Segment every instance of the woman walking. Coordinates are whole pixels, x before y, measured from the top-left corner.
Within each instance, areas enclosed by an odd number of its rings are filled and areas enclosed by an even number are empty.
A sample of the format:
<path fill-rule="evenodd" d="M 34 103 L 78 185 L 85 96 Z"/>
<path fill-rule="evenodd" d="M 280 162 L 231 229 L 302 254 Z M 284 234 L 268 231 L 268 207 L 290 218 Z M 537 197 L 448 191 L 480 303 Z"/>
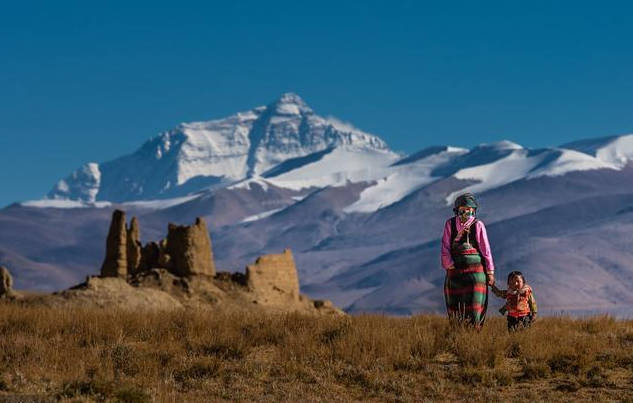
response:
<path fill-rule="evenodd" d="M 459 322 L 466 322 L 478 329 L 484 324 L 487 309 L 488 297 L 488 285 L 494 284 L 494 265 L 484 224 L 475 217 L 478 206 L 475 196 L 471 193 L 466 193 L 459 196 L 455 201 L 453 211 L 455 215 L 446 221 L 442 238 L 441 253 L 441 262 L 446 272 L 444 291 L 445 300 L 449 319 Z"/>

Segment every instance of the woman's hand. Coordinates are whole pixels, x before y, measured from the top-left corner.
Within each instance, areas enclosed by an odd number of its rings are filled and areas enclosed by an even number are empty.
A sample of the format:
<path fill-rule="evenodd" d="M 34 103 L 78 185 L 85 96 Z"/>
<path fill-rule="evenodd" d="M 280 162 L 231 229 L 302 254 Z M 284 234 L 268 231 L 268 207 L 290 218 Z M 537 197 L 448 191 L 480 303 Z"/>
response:
<path fill-rule="evenodd" d="M 487 281 L 489 283 L 487 284 L 491 286 L 495 284 L 495 280 L 494 275 L 493 273 L 486 273 Z"/>

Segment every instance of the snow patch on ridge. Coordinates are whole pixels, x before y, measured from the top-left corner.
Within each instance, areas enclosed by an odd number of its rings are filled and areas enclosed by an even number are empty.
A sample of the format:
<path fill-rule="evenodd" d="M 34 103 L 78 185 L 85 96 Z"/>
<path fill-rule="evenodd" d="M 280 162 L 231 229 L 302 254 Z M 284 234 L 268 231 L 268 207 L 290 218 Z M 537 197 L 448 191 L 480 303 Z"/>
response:
<path fill-rule="evenodd" d="M 574 150 L 559 149 L 560 155 L 554 160 L 543 167 L 530 172 L 526 177 L 529 179 L 541 176 L 558 176 L 575 171 L 581 171 L 601 169 L 612 169 L 617 170 L 619 167 L 615 165 Z"/>
<path fill-rule="evenodd" d="M 596 150 L 596 157 L 601 160 L 615 165 L 620 168 L 626 166 L 629 161 L 633 160 L 633 134 L 627 135 L 618 137 L 603 147 Z"/>
<path fill-rule="evenodd" d="M 462 153 L 462 154 L 467 152 L 470 151 L 466 148 L 451 146 L 447 146 L 446 149 L 447 152 L 452 153 Z"/>
<path fill-rule="evenodd" d="M 34 200 L 18 203 L 24 207 L 47 208 L 69 209 L 74 208 L 105 208 L 109 207 L 113 204 L 109 202 L 87 202 L 71 200 L 59 199 L 44 199 L 40 200 Z"/>
<path fill-rule="evenodd" d="M 240 224 L 245 223 L 247 223 L 257 221 L 271 216 L 278 212 L 279 212 L 285 209 L 285 206 L 284 208 L 280 208 L 253 215 L 245 218 L 239 222 Z"/>
<path fill-rule="evenodd" d="M 390 205 L 400 200 L 409 194 L 425 185 L 430 183 L 437 179 L 431 175 L 432 170 L 439 165 L 446 163 L 455 157 L 463 154 L 465 150 L 458 148 L 447 147 L 445 151 L 429 155 L 427 157 L 402 165 L 395 165 L 391 167 L 391 173 L 387 176 L 377 181 L 376 184 L 367 188 L 361 192 L 359 200 L 344 209 L 345 213 L 369 213 Z"/>
<path fill-rule="evenodd" d="M 223 177 L 231 179 L 238 179 L 246 176 L 246 161 L 250 144 L 248 135 L 257 116 L 254 112 L 249 114 L 238 114 L 224 120 L 186 124 L 181 125 L 181 131 L 186 137 L 177 156 L 177 184 L 180 185 L 195 177 L 202 176 L 208 176 Z"/>
<path fill-rule="evenodd" d="M 334 128 L 343 132 L 348 132 L 361 131 L 357 128 L 352 124 L 348 122 L 346 122 L 333 116 L 327 116 L 326 121 L 331 124 Z"/>
<path fill-rule="evenodd" d="M 579 151 L 586 154 L 593 156 L 606 163 L 612 164 L 620 168 L 626 166 L 629 162 L 633 161 L 633 134 L 627 134 L 625 135 L 588 139 L 577 141 L 563 145 L 562 147 Z"/>
<path fill-rule="evenodd" d="M 267 180 L 260 177 L 253 177 L 255 178 L 250 178 L 236 183 L 226 188 L 231 189 L 240 189 L 253 190 L 252 185 L 255 184 L 260 186 L 264 191 L 268 191 L 269 187 L 269 183 Z"/>
<path fill-rule="evenodd" d="M 343 146 L 334 149 L 318 160 L 272 178 L 266 180 L 276 186 L 296 190 L 313 187 L 340 186 L 349 182 L 374 181 L 389 174 L 388 166 L 399 158 L 398 154 L 388 151 L 361 147 Z"/>
<path fill-rule="evenodd" d="M 156 200 L 138 201 L 126 202 L 121 205 L 128 207 L 143 208 L 161 210 L 159 209 L 164 209 L 178 205 L 195 199 L 201 196 L 199 193 L 194 195 L 186 196 L 177 198 Z"/>

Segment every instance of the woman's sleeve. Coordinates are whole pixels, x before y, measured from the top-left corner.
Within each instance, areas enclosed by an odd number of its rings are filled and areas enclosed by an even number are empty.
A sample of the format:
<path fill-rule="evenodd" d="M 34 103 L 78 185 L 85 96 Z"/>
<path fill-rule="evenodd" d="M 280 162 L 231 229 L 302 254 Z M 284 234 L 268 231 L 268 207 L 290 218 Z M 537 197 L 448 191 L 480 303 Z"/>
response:
<path fill-rule="evenodd" d="M 487 235 L 487 232 L 484 223 L 480 221 L 477 221 L 475 230 L 480 253 L 485 262 L 485 268 L 487 273 L 494 273 L 495 268 Z"/>
<path fill-rule="evenodd" d="M 451 227 L 450 220 L 446 220 L 441 243 L 441 263 L 443 268 L 447 269 L 453 265 L 454 263 L 450 253 L 451 231 Z"/>

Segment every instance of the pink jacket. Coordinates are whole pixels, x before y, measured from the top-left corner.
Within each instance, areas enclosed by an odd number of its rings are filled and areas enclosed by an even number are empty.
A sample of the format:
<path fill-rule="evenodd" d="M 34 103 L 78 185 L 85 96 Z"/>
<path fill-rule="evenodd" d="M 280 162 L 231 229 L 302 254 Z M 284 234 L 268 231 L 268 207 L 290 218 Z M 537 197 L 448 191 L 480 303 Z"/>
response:
<path fill-rule="evenodd" d="M 475 224 L 475 236 L 479 246 L 479 251 L 485 262 L 485 268 L 487 273 L 494 273 L 494 264 L 492 256 L 485 226 L 483 222 L 478 219 Z M 444 269 L 448 269 L 454 263 L 450 253 L 451 245 L 451 219 L 448 219 L 445 224 L 442 238 L 441 251 L 441 263 Z M 468 222 L 464 224 L 457 218 L 456 222 L 457 230 L 461 231 Z"/>

